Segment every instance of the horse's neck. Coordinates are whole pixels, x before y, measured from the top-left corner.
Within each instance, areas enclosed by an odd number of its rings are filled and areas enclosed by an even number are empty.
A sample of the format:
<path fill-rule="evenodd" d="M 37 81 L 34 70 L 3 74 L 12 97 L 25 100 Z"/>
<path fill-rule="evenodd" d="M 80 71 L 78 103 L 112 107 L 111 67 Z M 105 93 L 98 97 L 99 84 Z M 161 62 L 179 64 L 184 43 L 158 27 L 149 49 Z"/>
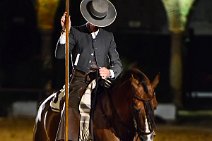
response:
<path fill-rule="evenodd" d="M 121 104 L 122 106 L 122 104 L 126 105 L 127 103 L 125 102 L 129 101 L 130 97 L 129 88 L 127 85 L 121 85 L 123 86 L 118 86 L 113 89 L 111 93 L 111 96 L 113 100 L 117 105 Z"/>
<path fill-rule="evenodd" d="M 127 86 L 128 85 L 124 85 L 120 87 L 115 87 L 111 93 L 110 92 L 111 96 L 110 95 L 112 104 L 113 105 L 116 112 L 123 121 L 127 121 L 128 120 L 130 115 L 129 114 L 131 110 L 132 101 L 129 85 Z"/>
<path fill-rule="evenodd" d="M 133 126 L 131 102 L 129 94 L 129 88 L 128 88 L 125 86 L 121 87 L 117 87 L 112 90 L 109 94 L 110 102 L 112 113 L 111 121 L 112 127 L 115 131 L 115 134 L 121 139 L 128 140 L 132 140 L 132 134 L 134 130 L 134 126 Z"/>

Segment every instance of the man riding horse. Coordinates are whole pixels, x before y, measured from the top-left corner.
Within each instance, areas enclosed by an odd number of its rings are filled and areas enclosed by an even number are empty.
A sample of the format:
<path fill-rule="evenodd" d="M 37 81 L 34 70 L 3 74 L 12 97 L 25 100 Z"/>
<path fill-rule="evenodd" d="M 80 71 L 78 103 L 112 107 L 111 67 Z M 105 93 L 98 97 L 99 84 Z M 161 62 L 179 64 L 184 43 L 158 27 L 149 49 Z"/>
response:
<path fill-rule="evenodd" d="M 97 80 L 98 76 L 106 84 L 108 84 L 108 80 L 112 79 L 116 79 L 122 71 L 122 64 L 120 60 L 119 55 L 116 49 L 116 44 L 114 38 L 113 33 L 107 31 L 102 28 L 108 26 L 113 23 L 117 15 L 116 10 L 113 4 L 108 0 L 82 0 L 80 6 L 80 10 L 82 15 L 87 22 L 86 24 L 79 26 L 70 26 L 70 31 L 65 31 L 65 17 L 67 13 L 65 12 L 61 18 L 62 33 L 57 43 L 55 53 L 55 57 L 60 59 L 65 57 L 65 45 L 66 41 L 65 32 L 69 32 L 69 43 L 72 65 L 73 63 L 73 70 L 71 75 L 69 99 L 68 110 L 68 120 L 69 134 L 68 140 L 75 141 L 79 141 L 80 118 L 79 107 L 80 102 L 82 97 L 91 81 L 93 80 Z M 56 137 L 56 141 L 63 141 L 65 138 L 65 110 L 63 109 Z M 98 85 L 98 80 L 94 83 Z M 69 22 L 71 23 L 71 19 Z"/>

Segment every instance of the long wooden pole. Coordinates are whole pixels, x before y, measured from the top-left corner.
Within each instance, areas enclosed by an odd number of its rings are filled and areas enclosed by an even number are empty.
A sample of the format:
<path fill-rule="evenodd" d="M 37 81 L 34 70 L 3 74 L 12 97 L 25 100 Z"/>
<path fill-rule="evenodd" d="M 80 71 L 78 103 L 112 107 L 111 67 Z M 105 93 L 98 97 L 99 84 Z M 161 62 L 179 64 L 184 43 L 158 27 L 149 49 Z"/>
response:
<path fill-rule="evenodd" d="M 66 37 L 65 52 L 65 141 L 68 141 L 68 129 L 69 125 L 68 118 L 68 110 L 69 94 L 69 0 L 66 0 L 66 11 L 67 13 L 65 18 L 66 18 L 65 22 L 66 21 L 65 25 L 66 29 Z"/>

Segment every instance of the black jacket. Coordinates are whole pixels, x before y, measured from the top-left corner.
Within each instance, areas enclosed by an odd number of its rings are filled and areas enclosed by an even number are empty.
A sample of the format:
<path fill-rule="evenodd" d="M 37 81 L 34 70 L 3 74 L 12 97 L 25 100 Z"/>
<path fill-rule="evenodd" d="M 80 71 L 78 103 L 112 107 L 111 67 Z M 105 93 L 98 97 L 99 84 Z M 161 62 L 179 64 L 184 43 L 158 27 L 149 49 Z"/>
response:
<path fill-rule="evenodd" d="M 69 35 L 69 48 L 71 55 L 72 53 L 73 62 L 75 61 L 77 54 L 80 54 L 79 60 L 75 68 L 84 72 L 88 72 L 89 70 L 90 65 L 92 57 L 91 53 L 95 52 L 96 61 L 99 68 L 100 67 L 106 67 L 113 70 L 114 72 L 115 78 L 121 73 L 122 69 L 122 64 L 120 60 L 119 55 L 116 49 L 116 44 L 114 40 L 114 37 L 112 33 L 104 30 L 105 29 L 100 28 L 98 33 L 95 39 L 94 40 L 86 27 L 86 25 L 82 25 L 84 26 L 75 27 L 71 27 L 71 31 Z M 55 57 L 58 58 L 64 58 L 65 56 L 65 45 L 58 42 L 56 48 L 55 53 Z"/>

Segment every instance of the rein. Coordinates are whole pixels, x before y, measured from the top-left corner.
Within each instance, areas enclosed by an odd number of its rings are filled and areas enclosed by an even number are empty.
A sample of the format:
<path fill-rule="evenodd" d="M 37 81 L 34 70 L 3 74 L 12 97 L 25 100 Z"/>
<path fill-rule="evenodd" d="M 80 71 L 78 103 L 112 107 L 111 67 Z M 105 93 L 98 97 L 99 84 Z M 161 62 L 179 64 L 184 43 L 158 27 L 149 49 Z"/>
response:
<path fill-rule="evenodd" d="M 146 115 L 145 115 L 147 119 L 147 123 L 149 128 L 149 132 L 143 131 L 140 130 L 142 129 L 139 129 L 136 122 L 135 117 L 133 117 L 133 121 L 135 130 L 137 132 L 138 136 L 139 137 L 143 138 L 143 136 L 149 135 L 153 133 L 154 131 L 155 124 L 154 117 L 154 112 L 152 107 L 150 103 L 153 99 L 155 95 L 155 92 L 152 97 L 147 98 L 143 98 L 139 96 L 136 94 L 136 90 L 132 88 L 133 96 L 133 98 L 137 99 L 137 100 L 142 102 L 144 103 L 144 107 Z M 128 128 L 125 124 L 125 123 L 120 120 L 119 123 L 121 124 L 118 124 L 124 127 L 124 128 L 128 130 L 128 133 L 132 132 L 133 133 L 132 131 L 129 131 L 129 126 Z M 116 115 L 119 119 L 121 119 L 120 117 L 115 110 L 115 109 L 112 108 L 115 114 L 112 115 Z M 125 80 L 120 86 L 120 87 L 126 84 L 129 80 Z M 110 96 L 110 100 L 112 104 L 113 105 L 114 105 L 111 98 Z M 141 86 L 145 87 L 144 85 Z M 140 112 L 140 111 L 141 110 L 137 111 Z"/>
<path fill-rule="evenodd" d="M 139 140 L 146 140 L 146 138 L 153 135 L 154 133 L 155 124 L 154 117 L 154 110 L 150 102 L 154 99 L 155 93 L 152 95 L 146 98 L 144 98 L 136 93 L 136 89 L 140 87 L 143 87 L 145 93 L 143 94 L 149 94 L 146 85 L 148 85 L 144 82 L 139 81 L 141 85 L 138 85 L 138 87 L 133 87 L 135 86 L 131 84 L 130 78 L 126 77 L 124 78 L 126 79 L 121 79 L 120 83 L 119 81 L 116 88 L 115 86 L 115 89 L 121 89 L 126 88 L 126 86 L 132 85 L 129 91 L 130 91 L 131 95 L 130 97 L 135 100 L 135 99 L 143 103 L 144 107 L 145 115 L 141 115 L 142 109 L 140 109 L 136 110 L 133 106 L 133 102 L 131 105 L 132 106 L 128 105 L 133 109 L 132 113 L 132 120 L 129 120 L 133 123 L 128 125 L 128 124 L 124 122 L 122 117 L 120 116 L 115 107 L 115 103 L 114 102 L 111 94 L 107 94 L 110 104 L 110 108 L 112 111 L 112 117 L 108 117 L 103 107 L 101 106 L 104 116 L 109 122 L 109 126 L 112 127 L 112 130 L 116 136 L 120 138 L 120 140 L 126 140 L 126 137 L 130 139 L 131 140 L 133 139 L 134 141 Z M 139 120 L 135 119 L 138 118 L 141 120 L 138 116 L 137 118 L 136 115 L 133 111 L 138 112 L 137 114 L 143 116 L 145 116 L 144 125 L 145 127 L 141 129 L 138 125 L 139 123 L 140 125 Z M 126 93 L 128 92 L 124 91 L 122 92 Z M 142 123 L 141 126 L 143 126 Z M 114 91 L 117 92 L 116 90 Z"/>

